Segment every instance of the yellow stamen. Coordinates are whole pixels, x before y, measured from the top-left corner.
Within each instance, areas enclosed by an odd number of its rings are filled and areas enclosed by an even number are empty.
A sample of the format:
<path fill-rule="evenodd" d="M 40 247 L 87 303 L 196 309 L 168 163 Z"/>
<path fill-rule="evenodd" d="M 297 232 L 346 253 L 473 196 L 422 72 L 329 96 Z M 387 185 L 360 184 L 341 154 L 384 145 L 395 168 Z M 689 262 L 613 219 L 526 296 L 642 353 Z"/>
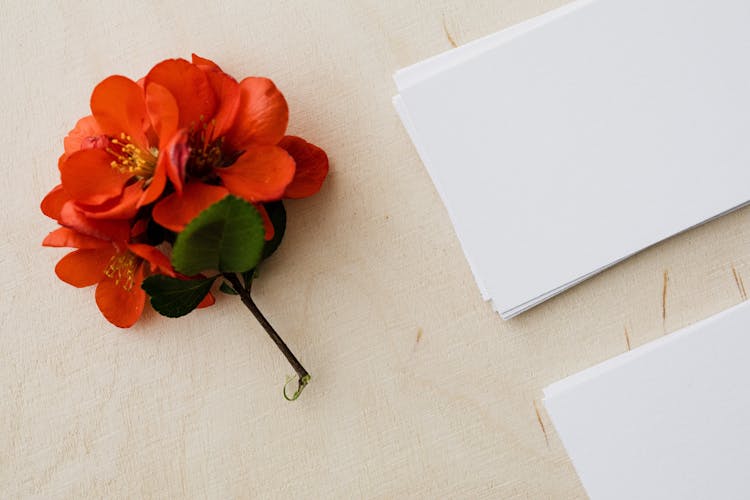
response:
<path fill-rule="evenodd" d="M 110 260 L 107 267 L 104 272 L 105 276 L 114 279 L 116 285 L 121 285 L 125 291 L 132 291 L 135 281 L 135 273 L 138 262 L 138 258 L 130 252 L 125 252 L 114 255 Z"/>
<path fill-rule="evenodd" d="M 112 139 L 111 143 L 119 147 L 116 150 L 112 148 L 107 148 L 107 152 L 113 155 L 116 159 L 110 163 L 112 168 L 124 173 L 128 173 L 133 175 L 142 179 L 147 179 L 152 176 L 156 165 L 156 156 L 152 150 L 144 151 L 134 144 L 133 145 L 131 136 L 122 133 L 119 139 Z"/>

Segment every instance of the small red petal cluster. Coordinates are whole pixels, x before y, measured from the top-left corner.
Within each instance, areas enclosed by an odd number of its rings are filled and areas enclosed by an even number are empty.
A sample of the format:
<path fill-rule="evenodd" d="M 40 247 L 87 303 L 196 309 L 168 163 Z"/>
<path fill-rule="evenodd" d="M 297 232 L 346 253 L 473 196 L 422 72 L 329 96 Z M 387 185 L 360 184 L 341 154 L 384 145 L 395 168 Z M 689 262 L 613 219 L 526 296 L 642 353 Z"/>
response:
<path fill-rule="evenodd" d="M 252 203 L 264 218 L 267 241 L 273 237 L 273 229 L 263 204 L 286 198 L 303 198 L 318 192 L 328 172 L 328 157 L 323 150 L 298 137 L 285 135 L 289 111 L 284 97 L 269 78 L 249 77 L 238 82 L 209 60 L 193 55 L 192 60 L 172 59 L 157 63 L 144 78 L 134 81 L 122 76 L 109 76 L 95 87 L 90 100 L 91 115 L 82 118 L 64 140 L 64 153 L 58 161 L 61 181 L 41 202 L 42 211 L 62 226 L 45 237 L 44 246 L 76 248 L 58 262 L 55 270 L 60 279 L 77 287 L 96 285 L 96 303 L 107 320 L 119 327 L 131 327 L 140 317 L 147 298 L 140 285 L 148 274 L 157 273 L 179 278 L 160 247 L 149 245 L 148 232 L 153 224 L 177 234 L 204 209 L 231 193 Z M 212 305 L 213 297 L 209 294 L 200 306 Z"/>

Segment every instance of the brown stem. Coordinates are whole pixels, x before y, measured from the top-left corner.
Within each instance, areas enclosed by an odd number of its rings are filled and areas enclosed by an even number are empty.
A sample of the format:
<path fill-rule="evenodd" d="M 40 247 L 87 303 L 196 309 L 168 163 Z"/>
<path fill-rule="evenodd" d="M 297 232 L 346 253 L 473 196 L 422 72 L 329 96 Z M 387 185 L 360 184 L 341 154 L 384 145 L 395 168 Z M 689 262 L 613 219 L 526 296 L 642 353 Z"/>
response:
<path fill-rule="evenodd" d="M 284 355 L 299 377 L 298 380 L 298 387 L 294 394 L 290 397 L 286 394 L 286 385 L 284 388 L 284 397 L 290 401 L 298 398 L 302 391 L 309 382 L 311 377 L 283 340 L 264 316 L 251 297 L 250 289 L 252 281 L 250 281 L 244 286 L 237 275 L 233 273 L 223 273 L 224 278 L 228 281 L 239 295 L 243 303 L 252 313 L 274 342 Z"/>

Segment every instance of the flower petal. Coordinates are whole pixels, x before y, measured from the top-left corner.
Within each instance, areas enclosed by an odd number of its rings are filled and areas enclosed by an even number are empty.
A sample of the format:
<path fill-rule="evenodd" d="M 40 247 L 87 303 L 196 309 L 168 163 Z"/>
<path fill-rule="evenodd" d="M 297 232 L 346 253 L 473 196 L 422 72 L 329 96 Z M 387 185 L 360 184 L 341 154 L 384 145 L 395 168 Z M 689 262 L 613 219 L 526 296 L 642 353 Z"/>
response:
<path fill-rule="evenodd" d="M 271 220 L 264 206 L 258 203 L 259 204 L 254 204 L 254 206 L 261 216 L 263 221 L 265 233 L 264 237 L 265 241 L 269 241 L 274 238 L 275 233 L 275 229 Z"/>
<path fill-rule="evenodd" d="M 187 143 L 189 137 L 187 129 L 180 129 L 162 148 L 162 152 L 160 159 L 163 163 L 167 176 L 174 186 L 178 194 L 182 193 L 183 186 L 185 178 L 187 162 L 190 154 L 190 149 Z"/>
<path fill-rule="evenodd" d="M 129 221 L 125 220 L 100 220 L 88 218 L 71 200 L 63 205 L 61 210 L 59 223 L 64 226 L 72 229 L 82 234 L 96 238 L 122 244 L 128 239 L 130 231 Z"/>
<path fill-rule="evenodd" d="M 111 244 L 108 248 L 92 249 L 82 249 L 76 250 L 68 254 L 61 259 L 56 266 L 55 271 L 58 277 L 62 280 L 76 287 L 86 287 L 98 283 L 104 276 L 104 272 L 113 255 L 115 254 L 115 249 Z"/>
<path fill-rule="evenodd" d="M 225 135 L 234 122 L 240 103 L 240 87 L 236 80 L 221 70 L 219 66 L 211 60 L 192 54 L 192 63 L 205 72 L 217 98 L 219 103 L 214 118 L 209 140 L 214 140 Z"/>
<path fill-rule="evenodd" d="M 55 220 L 59 220 L 61 210 L 64 204 L 70 200 L 70 196 L 63 189 L 62 185 L 58 185 L 49 192 L 42 201 L 40 207 L 42 212 L 47 216 Z"/>
<path fill-rule="evenodd" d="M 90 115 L 80 119 L 64 139 L 64 149 L 65 153 L 60 157 L 60 163 L 71 154 L 82 149 L 89 149 L 98 148 L 102 149 L 107 147 L 109 141 L 103 134 L 101 128 L 94 117 Z"/>
<path fill-rule="evenodd" d="M 177 131 L 179 120 L 179 108 L 176 100 L 169 90 L 160 84 L 151 82 L 146 88 L 145 95 L 145 100 L 147 112 L 151 123 L 156 133 L 160 138 L 160 144 L 169 139 Z"/>
<path fill-rule="evenodd" d="M 106 277 L 99 282 L 96 291 L 95 296 L 98 307 L 106 319 L 115 326 L 122 328 L 127 328 L 135 324 L 142 314 L 146 299 L 146 292 L 140 287 L 143 280 L 143 266 L 139 264 L 134 271 L 135 273 L 133 286 L 128 291 L 121 284 L 116 283 L 114 279 Z"/>
<path fill-rule="evenodd" d="M 97 137 L 102 134 L 102 130 L 95 118 L 91 114 L 80 119 L 64 139 L 64 148 L 66 153 L 72 153 L 81 149 L 84 149 L 84 145 L 90 142 L 89 139 L 93 137 Z"/>
<path fill-rule="evenodd" d="M 199 125 L 201 119 L 208 120 L 213 117 L 216 109 L 216 98 L 204 71 L 183 59 L 168 59 L 155 65 L 146 77 L 145 84 L 147 89 L 152 83 L 156 83 L 167 89 L 174 97 L 179 109 L 179 120 L 178 127 L 183 128 Z"/>
<path fill-rule="evenodd" d="M 153 246 L 145 244 L 128 244 L 127 247 L 131 252 L 149 263 L 151 272 L 156 273 L 156 272 L 168 275 L 168 276 L 175 277 L 176 275 L 168 258 L 160 250 Z"/>
<path fill-rule="evenodd" d="M 143 149 L 147 149 L 148 144 L 145 133 L 149 125 L 143 89 L 130 79 L 118 75 L 114 75 L 107 78 L 97 85 L 92 93 L 90 105 L 92 113 L 104 134 L 119 138 L 123 133 L 131 137 L 131 141 Z"/>
<path fill-rule="evenodd" d="M 90 149 L 76 152 L 67 158 L 60 167 L 62 186 L 72 199 L 88 205 L 97 205 L 120 195 L 130 176 L 119 172 L 110 165 L 114 157 L 102 149 Z"/>
<path fill-rule="evenodd" d="M 143 194 L 142 182 L 139 182 L 125 187 L 121 196 L 118 198 L 110 200 L 101 205 L 93 207 L 82 206 L 78 206 L 85 216 L 92 219 L 130 219 L 134 217 L 139 209 L 138 203 Z"/>
<path fill-rule="evenodd" d="M 155 221 L 162 226 L 174 232 L 179 232 L 204 209 L 225 197 L 229 192 L 224 187 L 208 185 L 200 182 L 190 182 L 184 186 L 182 195 L 174 193 L 166 197 L 155 205 L 152 214 Z"/>
<path fill-rule="evenodd" d="M 107 248 L 112 248 L 111 242 L 85 235 L 68 228 L 63 227 L 49 233 L 42 243 L 43 246 L 56 247 L 70 247 L 82 249 Z"/>
<path fill-rule="evenodd" d="M 234 122 L 227 135 L 228 144 L 238 151 L 242 151 L 253 145 L 276 145 L 284 135 L 288 121 L 288 106 L 283 95 L 270 79 L 257 77 L 247 77 L 240 82 L 240 99 L 239 108 Z"/>
<path fill-rule="evenodd" d="M 211 306 L 215 303 L 215 299 L 212 293 L 209 292 L 198 305 L 197 308 L 200 309 L 205 308 Z"/>
<path fill-rule="evenodd" d="M 232 193 L 243 198 L 252 203 L 279 200 L 294 176 L 295 168 L 294 161 L 290 155 L 282 149 L 274 146 L 253 146 L 241 155 L 232 166 L 215 170 L 228 190 Z"/>
<path fill-rule="evenodd" d="M 284 194 L 284 198 L 302 198 L 310 196 L 318 192 L 329 171 L 329 162 L 325 151 L 301 138 L 294 136 L 286 136 L 280 141 L 279 146 L 287 151 L 295 161 L 296 169 L 293 181 L 288 185 Z"/>
<path fill-rule="evenodd" d="M 181 193 L 185 172 L 185 165 L 190 152 L 187 146 L 188 133 L 187 129 L 178 130 L 179 118 L 180 114 L 177 102 L 171 92 L 161 85 L 154 83 L 150 83 L 147 88 L 147 104 L 154 128 L 159 136 L 159 149 L 160 153 L 157 162 L 158 175 L 165 173 L 174 185 L 177 191 Z M 159 196 L 150 194 L 147 198 L 153 201 Z"/>
<path fill-rule="evenodd" d="M 241 97 L 241 92 L 240 87 L 234 78 L 220 71 L 205 72 L 213 89 L 219 101 L 219 104 L 211 126 L 209 140 L 212 141 L 225 135 L 233 125 L 240 107 Z"/>
<path fill-rule="evenodd" d="M 143 192 L 141 198 L 136 205 L 140 208 L 155 201 L 162 193 L 166 185 L 167 176 L 166 171 L 167 158 L 162 159 L 162 155 L 159 155 L 153 176 L 151 178 L 147 188 Z"/>
<path fill-rule="evenodd" d="M 205 71 L 221 71 L 220 67 L 215 63 L 209 59 L 203 58 L 193 53 L 192 56 L 192 64 L 200 68 Z"/>

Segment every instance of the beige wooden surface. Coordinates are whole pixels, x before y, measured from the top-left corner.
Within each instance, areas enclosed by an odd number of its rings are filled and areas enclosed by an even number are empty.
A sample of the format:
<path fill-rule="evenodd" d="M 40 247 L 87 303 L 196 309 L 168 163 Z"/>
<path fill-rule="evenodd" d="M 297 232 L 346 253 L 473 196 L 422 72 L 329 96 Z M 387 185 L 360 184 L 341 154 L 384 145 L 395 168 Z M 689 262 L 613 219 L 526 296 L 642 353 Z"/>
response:
<path fill-rule="evenodd" d="M 750 210 L 741 211 L 659 245 L 507 323 L 481 300 L 445 211 L 390 103 L 395 87 L 390 76 L 397 69 L 556 7 L 562 0 L 279 1 L 141 2 L 4 2 L 0 12 L 1 90 L 0 183 L 3 209 L 0 213 L 0 497 L 117 498 L 579 498 L 585 495 L 541 404 L 541 389 L 549 383 L 742 301 L 740 278 L 750 279 Z M 37 210 L 40 199 L 55 183 L 62 136 L 86 110 L 92 85 L 111 73 L 139 77 L 163 57 L 189 56 L 191 51 L 214 59 L 235 76 L 266 75 L 275 80 L 291 104 L 291 130 L 326 148 L 332 160 L 332 174 L 318 197 L 289 204 L 289 227 L 283 246 L 261 271 L 256 300 L 312 373 L 313 382 L 296 404 L 283 401 L 280 391 L 290 367 L 234 297 L 221 297 L 216 307 L 173 321 L 149 312 L 132 331 L 119 331 L 104 321 L 95 306 L 92 289 L 76 290 L 55 279 L 52 268 L 64 251 L 40 248 L 41 239 L 55 226 Z"/>

